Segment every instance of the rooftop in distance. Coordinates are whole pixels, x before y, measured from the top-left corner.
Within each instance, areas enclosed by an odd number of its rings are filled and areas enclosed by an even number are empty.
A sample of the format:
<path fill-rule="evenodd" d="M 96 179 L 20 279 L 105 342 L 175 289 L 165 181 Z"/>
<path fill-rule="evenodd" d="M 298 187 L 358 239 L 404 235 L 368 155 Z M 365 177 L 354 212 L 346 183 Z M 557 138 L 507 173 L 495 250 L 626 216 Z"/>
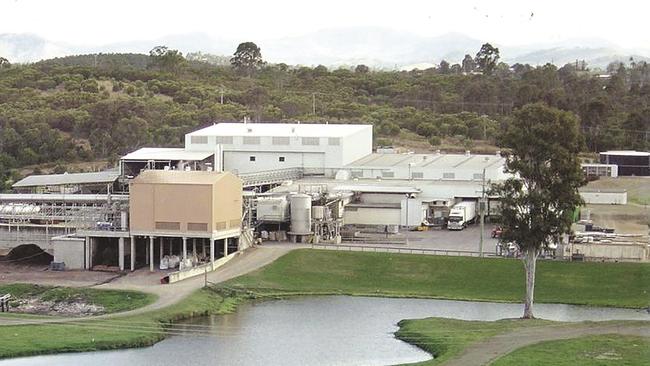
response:
<path fill-rule="evenodd" d="M 311 137 L 342 137 L 373 127 L 369 124 L 336 124 L 282 123 L 220 123 L 186 134 L 189 136 L 267 136 L 265 137 L 282 136 Z"/>
<path fill-rule="evenodd" d="M 65 185 L 88 184 L 111 183 L 118 179 L 119 174 L 118 170 L 107 170 L 107 171 L 83 173 L 71 173 L 42 175 L 31 175 L 13 184 L 13 188 L 20 188 L 44 186 L 56 186 Z"/>
<path fill-rule="evenodd" d="M 498 155 L 485 155 L 447 154 L 443 153 L 437 154 L 390 154 L 374 153 L 347 165 L 347 167 L 380 167 L 384 168 L 395 167 L 405 167 L 410 166 L 414 168 L 457 168 L 478 169 L 494 167 L 501 167 L 505 163 L 505 159 Z"/>
<path fill-rule="evenodd" d="M 610 155 L 615 155 L 634 156 L 650 156 L 650 152 L 643 152 L 631 150 L 612 150 L 608 151 L 602 152 L 599 154 Z"/>
<path fill-rule="evenodd" d="M 172 184 L 195 185 L 210 185 L 218 181 L 227 175 L 231 175 L 231 173 L 225 172 L 201 171 L 175 171 L 153 170 L 145 170 L 132 181 L 133 184 L 149 184 L 153 183 L 160 184 Z"/>

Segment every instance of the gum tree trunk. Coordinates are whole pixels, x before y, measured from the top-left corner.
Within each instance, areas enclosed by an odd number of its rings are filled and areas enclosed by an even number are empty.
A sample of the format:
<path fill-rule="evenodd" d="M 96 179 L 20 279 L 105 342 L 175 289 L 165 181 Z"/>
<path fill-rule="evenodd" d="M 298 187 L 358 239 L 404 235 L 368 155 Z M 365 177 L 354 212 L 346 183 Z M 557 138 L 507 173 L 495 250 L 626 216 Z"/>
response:
<path fill-rule="evenodd" d="M 533 313 L 534 293 L 535 279 L 536 265 L 536 261 L 538 256 L 538 252 L 536 248 L 528 248 L 524 253 L 524 259 L 523 257 L 525 271 L 526 281 L 526 294 L 524 306 L 524 310 L 523 319 L 533 319 L 534 317 Z"/>

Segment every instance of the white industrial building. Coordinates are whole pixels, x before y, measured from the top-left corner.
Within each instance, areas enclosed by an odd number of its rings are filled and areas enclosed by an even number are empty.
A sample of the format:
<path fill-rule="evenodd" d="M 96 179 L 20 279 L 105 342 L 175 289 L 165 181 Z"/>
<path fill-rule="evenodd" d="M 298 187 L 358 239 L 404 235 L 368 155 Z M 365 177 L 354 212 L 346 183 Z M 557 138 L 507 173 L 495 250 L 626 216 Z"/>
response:
<path fill-rule="evenodd" d="M 508 175 L 504 172 L 505 160 L 500 154 L 488 155 L 474 155 L 469 152 L 462 154 L 447 154 L 438 152 L 433 154 L 389 154 L 377 153 L 368 155 L 345 166 L 344 170 L 349 171 L 351 178 L 401 179 L 447 181 L 472 181 L 493 180 L 498 181 L 506 179 Z"/>
<path fill-rule="evenodd" d="M 185 135 L 185 150 L 191 152 L 215 152 L 222 160 L 217 168 L 238 173 L 245 173 L 276 170 L 290 168 L 302 168 L 307 173 L 323 174 L 327 170 L 342 167 L 372 153 L 372 125 L 328 124 L 243 123 L 219 123 Z"/>

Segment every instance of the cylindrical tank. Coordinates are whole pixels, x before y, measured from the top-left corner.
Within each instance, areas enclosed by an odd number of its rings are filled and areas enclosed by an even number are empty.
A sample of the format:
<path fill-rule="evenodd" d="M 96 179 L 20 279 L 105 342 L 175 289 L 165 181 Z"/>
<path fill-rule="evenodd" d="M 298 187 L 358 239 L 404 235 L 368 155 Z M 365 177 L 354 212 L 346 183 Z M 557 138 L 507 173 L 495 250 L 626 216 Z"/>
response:
<path fill-rule="evenodd" d="M 295 234 L 309 234 L 311 231 L 311 196 L 304 194 L 295 194 L 290 197 L 291 223 L 291 231 Z"/>
<path fill-rule="evenodd" d="M 325 207 L 323 206 L 313 206 L 312 209 L 312 218 L 315 220 L 323 220 L 325 216 Z"/>

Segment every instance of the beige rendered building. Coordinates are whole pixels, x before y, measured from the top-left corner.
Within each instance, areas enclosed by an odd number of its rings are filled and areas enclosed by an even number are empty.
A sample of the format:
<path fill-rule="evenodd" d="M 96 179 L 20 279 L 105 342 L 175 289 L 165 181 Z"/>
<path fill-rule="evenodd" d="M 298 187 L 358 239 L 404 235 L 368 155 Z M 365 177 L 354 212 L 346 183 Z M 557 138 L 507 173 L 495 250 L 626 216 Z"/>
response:
<path fill-rule="evenodd" d="M 195 258 L 202 257 L 207 262 L 214 263 L 216 259 L 229 256 L 229 245 L 236 244 L 234 238 L 240 237 L 241 229 L 242 203 L 242 184 L 240 179 L 231 173 L 221 173 L 206 171 L 180 171 L 146 170 L 130 182 L 130 218 L 129 230 L 134 242 L 139 238 L 148 238 L 149 242 L 146 248 L 146 260 L 153 271 L 156 251 L 160 260 L 166 255 L 178 255 L 185 260 L 190 255 Z M 187 251 L 190 244 L 192 249 Z M 156 239 L 158 243 L 155 249 Z"/>

